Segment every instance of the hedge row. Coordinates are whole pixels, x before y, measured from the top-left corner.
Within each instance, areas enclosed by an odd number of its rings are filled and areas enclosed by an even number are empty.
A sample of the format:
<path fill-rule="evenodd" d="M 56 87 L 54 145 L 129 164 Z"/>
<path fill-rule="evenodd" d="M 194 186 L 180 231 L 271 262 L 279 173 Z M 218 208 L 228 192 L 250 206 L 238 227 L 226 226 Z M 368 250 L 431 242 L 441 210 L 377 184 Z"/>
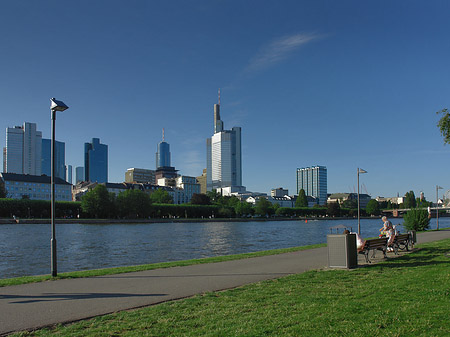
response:
<path fill-rule="evenodd" d="M 19 218 L 51 218 L 51 201 L 41 200 L 17 199 L 0 199 L 0 217 L 9 218 L 15 216 Z M 81 211 L 81 202 L 62 202 L 56 201 L 55 215 L 59 218 L 70 217 L 76 217 Z"/>

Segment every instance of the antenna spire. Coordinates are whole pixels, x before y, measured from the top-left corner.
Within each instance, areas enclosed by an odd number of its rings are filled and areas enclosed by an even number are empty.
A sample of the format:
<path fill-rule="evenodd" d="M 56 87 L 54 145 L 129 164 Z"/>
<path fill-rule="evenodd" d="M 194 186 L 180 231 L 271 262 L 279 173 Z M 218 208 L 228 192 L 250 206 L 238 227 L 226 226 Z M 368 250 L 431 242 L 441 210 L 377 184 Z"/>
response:
<path fill-rule="evenodd" d="M 165 141 L 165 131 L 163 127 L 162 132 L 162 141 Z"/>
<path fill-rule="evenodd" d="M 220 87 L 218 90 L 218 105 L 220 105 Z"/>

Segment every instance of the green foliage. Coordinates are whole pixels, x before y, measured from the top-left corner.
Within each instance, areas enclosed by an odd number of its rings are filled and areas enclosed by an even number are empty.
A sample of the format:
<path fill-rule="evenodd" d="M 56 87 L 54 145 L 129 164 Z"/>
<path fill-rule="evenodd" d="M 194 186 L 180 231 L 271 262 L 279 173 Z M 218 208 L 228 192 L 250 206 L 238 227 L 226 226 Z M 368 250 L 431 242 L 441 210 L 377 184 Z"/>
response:
<path fill-rule="evenodd" d="M 344 208 L 353 209 L 357 209 L 357 200 L 352 199 L 348 199 L 344 201 L 343 200 L 342 207 Z"/>
<path fill-rule="evenodd" d="M 194 193 L 192 197 L 190 202 L 191 204 L 200 205 L 210 205 L 211 203 L 211 201 L 207 194 L 200 194 Z"/>
<path fill-rule="evenodd" d="M 171 204 L 173 203 L 173 199 L 166 190 L 164 190 L 160 188 L 158 188 L 158 189 L 150 194 L 150 196 L 151 202 L 155 203 L 166 204 Z"/>
<path fill-rule="evenodd" d="M 256 202 L 255 207 L 255 214 L 262 216 L 269 216 L 273 214 L 274 212 L 272 205 L 268 200 L 263 197 L 262 197 Z"/>
<path fill-rule="evenodd" d="M 442 116 L 439 121 L 437 125 L 440 131 L 440 132 L 444 139 L 444 144 L 450 144 L 450 114 L 447 108 L 445 108 L 435 113 L 439 114 L 437 115 L 442 114 Z"/>
<path fill-rule="evenodd" d="M 6 198 L 7 194 L 7 192 L 5 186 L 5 185 L 2 179 L 0 177 L 0 198 Z"/>
<path fill-rule="evenodd" d="M 150 216 L 151 212 L 151 203 L 150 196 L 146 193 L 138 189 L 130 189 L 120 193 L 117 197 L 116 202 L 119 216 L 129 218 L 146 218 Z"/>
<path fill-rule="evenodd" d="M 184 204 L 180 205 L 172 204 L 153 204 L 151 217 L 154 218 L 200 218 L 219 217 L 219 213 L 220 207 L 215 205 L 198 205 Z"/>
<path fill-rule="evenodd" d="M 287 207 L 279 207 L 276 211 L 275 215 L 279 216 L 288 217 L 309 217 L 307 216 L 316 217 L 322 217 L 326 215 L 326 208 L 320 207 L 312 207 L 314 208 L 304 207 L 299 208 L 297 207 L 293 208 Z"/>
<path fill-rule="evenodd" d="M 115 195 L 108 192 L 105 185 L 99 184 L 92 190 L 88 192 L 82 197 L 81 204 L 82 211 L 91 217 L 100 218 L 111 218 L 115 217 Z"/>
<path fill-rule="evenodd" d="M 0 199 L 0 217 L 9 218 L 15 216 L 19 218 L 51 218 L 51 201 L 45 200 L 15 199 Z M 75 217 L 80 214 L 81 202 L 67 202 L 55 201 L 55 214 L 57 218 L 70 218 Z"/>
<path fill-rule="evenodd" d="M 304 189 L 301 189 L 295 203 L 295 207 L 308 207 L 308 202 Z"/>
<path fill-rule="evenodd" d="M 371 199 L 366 206 L 366 213 L 370 215 L 379 215 L 380 213 L 380 206 L 377 200 L 373 199 Z"/>
<path fill-rule="evenodd" d="M 335 217 L 340 216 L 341 212 L 340 211 L 340 207 L 339 203 L 335 202 L 333 202 L 327 204 L 327 215 L 330 216 Z"/>
<path fill-rule="evenodd" d="M 243 202 L 239 202 L 235 207 L 235 211 L 236 215 L 241 216 L 248 216 L 253 214 L 253 206 L 249 203 L 245 201 L 241 201 Z"/>
<path fill-rule="evenodd" d="M 427 210 L 423 209 L 414 208 L 409 211 L 403 216 L 404 221 L 403 225 L 405 229 L 410 230 L 422 231 L 428 229 L 429 227 L 430 220 L 429 215 Z"/>
<path fill-rule="evenodd" d="M 420 200 L 420 198 L 416 198 L 416 204 L 418 208 L 426 208 L 432 205 L 432 202 L 428 202 L 424 197 L 423 200 Z"/>
<path fill-rule="evenodd" d="M 221 196 L 221 194 L 216 191 L 218 190 L 214 189 L 211 191 L 207 191 L 206 195 L 209 197 L 212 203 L 216 203 Z"/>
<path fill-rule="evenodd" d="M 405 199 L 403 205 L 404 208 L 415 208 L 416 206 L 416 199 L 413 191 L 412 191 L 405 193 Z"/>

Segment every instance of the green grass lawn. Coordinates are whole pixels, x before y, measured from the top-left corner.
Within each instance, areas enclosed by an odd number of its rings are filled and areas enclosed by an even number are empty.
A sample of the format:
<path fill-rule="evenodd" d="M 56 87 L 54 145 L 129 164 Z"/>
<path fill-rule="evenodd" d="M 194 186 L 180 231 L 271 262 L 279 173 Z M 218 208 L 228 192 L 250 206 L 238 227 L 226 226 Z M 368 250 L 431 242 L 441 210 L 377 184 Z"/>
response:
<path fill-rule="evenodd" d="M 257 283 L 226 291 L 209 293 L 178 301 L 169 302 L 141 309 L 121 312 L 50 329 L 18 334 L 22 336 L 34 335 L 45 336 L 52 334 L 65 336 L 293 336 L 450 336 L 450 239 L 421 245 L 417 251 L 376 265 L 349 271 L 341 270 L 313 271 L 269 281 Z"/>

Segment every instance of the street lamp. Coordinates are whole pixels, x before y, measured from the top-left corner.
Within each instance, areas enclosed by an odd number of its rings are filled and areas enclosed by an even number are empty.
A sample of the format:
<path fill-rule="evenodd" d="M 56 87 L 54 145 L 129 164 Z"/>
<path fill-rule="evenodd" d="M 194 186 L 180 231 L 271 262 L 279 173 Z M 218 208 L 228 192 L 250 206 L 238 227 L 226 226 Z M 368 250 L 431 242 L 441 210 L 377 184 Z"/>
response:
<path fill-rule="evenodd" d="M 439 230 L 439 211 L 438 206 L 439 208 L 438 199 L 438 191 L 439 189 L 443 189 L 443 188 L 437 185 L 436 186 L 436 214 L 437 212 L 436 216 L 437 228 L 435 229 Z"/>
<path fill-rule="evenodd" d="M 359 175 L 362 174 L 366 173 L 368 172 L 362 169 L 358 168 L 357 168 L 357 176 L 358 192 L 357 197 L 358 215 L 358 234 L 361 235 L 360 224 L 360 192 L 359 179 Z"/>
<path fill-rule="evenodd" d="M 51 98 L 51 108 L 52 130 L 51 155 L 51 219 L 51 228 L 52 232 L 51 243 L 51 273 L 53 277 L 57 277 L 57 264 L 56 249 L 55 226 L 55 159 L 56 155 L 55 150 L 55 131 L 56 111 L 65 111 L 69 107 L 61 101 L 56 100 L 55 98 Z"/>

